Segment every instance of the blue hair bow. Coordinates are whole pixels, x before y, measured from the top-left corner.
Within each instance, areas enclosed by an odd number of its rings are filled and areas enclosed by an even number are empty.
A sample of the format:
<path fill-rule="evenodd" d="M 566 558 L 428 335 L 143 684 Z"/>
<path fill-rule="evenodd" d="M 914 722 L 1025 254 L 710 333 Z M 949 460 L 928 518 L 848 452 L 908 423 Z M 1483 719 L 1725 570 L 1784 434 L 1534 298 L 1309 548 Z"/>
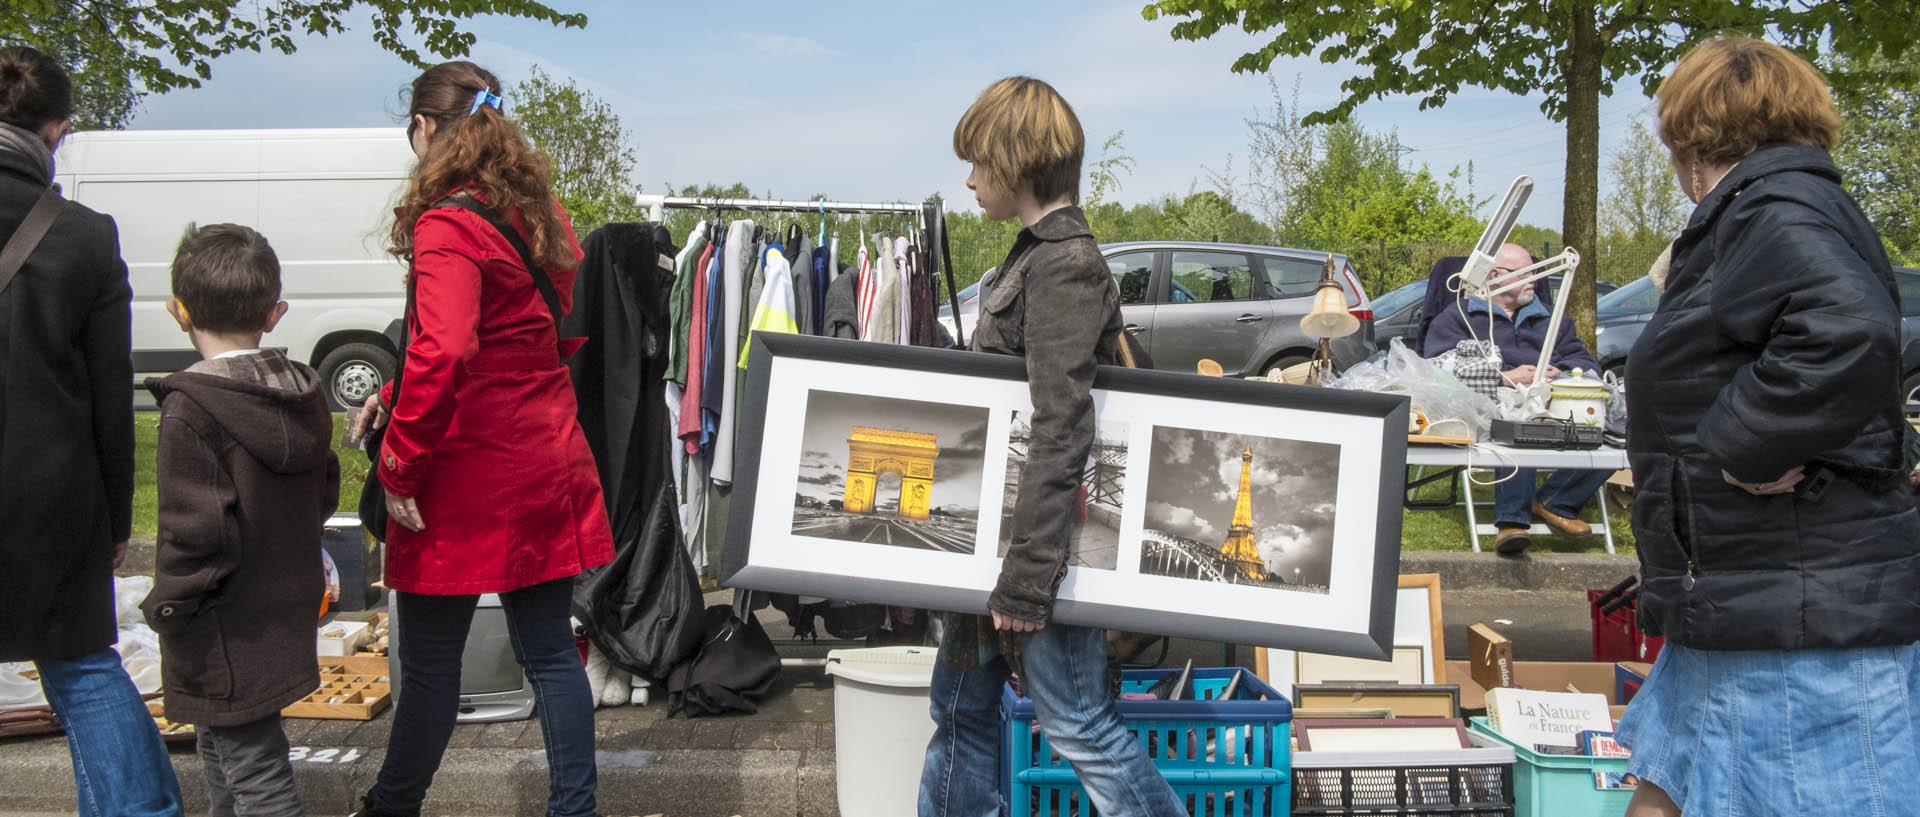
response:
<path fill-rule="evenodd" d="M 473 115 L 484 105 L 489 105 L 503 112 L 504 98 L 485 89 L 481 89 L 477 93 L 468 115 Z"/>

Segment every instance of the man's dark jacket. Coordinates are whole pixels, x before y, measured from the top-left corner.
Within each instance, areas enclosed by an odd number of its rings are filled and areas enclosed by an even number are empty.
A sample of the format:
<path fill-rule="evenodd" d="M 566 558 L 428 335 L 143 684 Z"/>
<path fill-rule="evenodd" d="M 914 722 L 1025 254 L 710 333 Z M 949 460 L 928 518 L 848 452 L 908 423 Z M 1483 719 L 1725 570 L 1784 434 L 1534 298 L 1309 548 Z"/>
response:
<path fill-rule="evenodd" d="M 129 283 L 112 219 L 69 201 L 0 299 L 0 661 L 73 658 L 106 648 L 116 640 L 111 561 L 114 543 L 129 539 L 134 469 Z M 0 242 L 12 235 L 50 181 L 22 154 L 0 150 Z"/>
<path fill-rule="evenodd" d="M 1443 308 L 1431 322 L 1422 345 L 1424 356 L 1436 356 L 1453 349 L 1462 340 L 1488 338 L 1488 312 L 1493 311 L 1492 337 L 1501 354 L 1503 370 L 1536 363 L 1551 319 L 1550 305 L 1537 298 L 1519 309 L 1511 319 L 1503 310 L 1491 310 L 1487 301 L 1475 298 L 1457 299 L 1450 308 Z M 1580 368 L 1597 372 L 1598 365 L 1579 337 L 1570 317 L 1563 316 L 1549 363 L 1563 370 Z"/>
<path fill-rule="evenodd" d="M 1033 406 L 1031 445 L 1012 519 L 1011 544 L 989 603 L 991 610 L 1027 621 L 1046 622 L 1069 559 L 1082 474 L 1095 434 L 1092 387 L 1096 364 L 1118 364 L 1122 323 L 1117 289 L 1080 208 L 1071 206 L 1054 211 L 1022 231 L 985 295 L 971 345 L 975 351 L 1024 356 Z"/>
<path fill-rule="evenodd" d="M 1636 490 L 1633 520 L 1644 582 L 1639 609 L 1643 629 L 1689 647 L 1716 650 L 1813 649 L 1910 644 L 1920 639 L 1920 517 L 1905 481 L 1898 309 L 1890 266 L 1877 235 L 1845 190 L 1825 149 L 1801 145 L 1767 145 L 1740 162 L 1699 205 L 1673 247 L 1672 265 L 1658 309 L 1631 352 L 1629 449 Z M 1797 465 L 1838 475 L 1818 500 L 1798 495 L 1755 496 L 1723 480 L 1722 471 L 1750 484 L 1773 481 Z"/>
<path fill-rule="evenodd" d="M 175 722 L 236 727 L 274 714 L 319 686 L 314 637 L 325 583 L 319 536 L 338 499 L 338 461 L 331 447 L 332 418 L 313 370 L 275 351 L 218 361 L 232 376 L 201 373 L 201 366 L 147 383 L 162 408 L 157 460 L 159 538 L 153 589 L 141 608 L 160 638 L 166 716 Z"/>

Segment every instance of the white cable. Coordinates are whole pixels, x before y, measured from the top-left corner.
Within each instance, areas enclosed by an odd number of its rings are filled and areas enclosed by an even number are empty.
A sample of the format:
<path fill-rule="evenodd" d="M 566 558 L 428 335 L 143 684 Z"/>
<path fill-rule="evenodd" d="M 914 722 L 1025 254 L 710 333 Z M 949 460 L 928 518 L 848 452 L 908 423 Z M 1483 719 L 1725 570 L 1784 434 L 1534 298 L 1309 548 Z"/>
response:
<path fill-rule="evenodd" d="M 1468 447 L 1467 454 L 1466 475 L 1470 485 L 1485 487 L 1490 486 L 1496 486 L 1517 476 L 1520 469 L 1516 461 L 1499 449 L 1477 444 Z M 1472 458 L 1474 450 L 1481 450 L 1492 455 L 1497 459 L 1504 461 L 1509 472 L 1507 476 L 1484 482 L 1474 478 Z"/>

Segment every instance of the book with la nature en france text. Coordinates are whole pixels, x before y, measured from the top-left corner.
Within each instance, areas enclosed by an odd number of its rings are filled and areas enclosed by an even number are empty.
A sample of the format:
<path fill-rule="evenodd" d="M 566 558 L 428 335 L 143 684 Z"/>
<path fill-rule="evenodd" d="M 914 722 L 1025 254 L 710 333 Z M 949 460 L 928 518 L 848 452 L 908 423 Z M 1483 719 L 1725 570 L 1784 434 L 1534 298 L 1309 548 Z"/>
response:
<path fill-rule="evenodd" d="M 1583 730 L 1610 731 L 1613 727 L 1608 702 L 1603 694 L 1551 692 L 1513 688 L 1488 689 L 1485 699 L 1490 727 L 1521 746 L 1546 745 L 1579 748 L 1578 736 Z"/>

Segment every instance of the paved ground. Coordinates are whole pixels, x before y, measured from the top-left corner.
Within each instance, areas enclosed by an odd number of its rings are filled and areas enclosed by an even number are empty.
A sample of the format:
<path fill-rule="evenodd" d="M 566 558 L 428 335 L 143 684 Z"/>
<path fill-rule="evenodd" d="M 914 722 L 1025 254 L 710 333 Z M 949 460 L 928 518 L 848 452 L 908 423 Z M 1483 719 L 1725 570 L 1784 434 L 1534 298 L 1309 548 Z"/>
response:
<path fill-rule="evenodd" d="M 758 714 L 731 718 L 667 719 L 662 699 L 649 706 L 601 709 L 597 717 L 601 810 L 608 815 L 668 815 L 672 817 L 823 817 L 837 815 L 832 685 L 818 668 L 785 669 L 780 686 Z M 1408 560 L 1402 572 L 1441 572 L 1447 653 L 1465 654 L 1465 627 L 1485 619 L 1516 640 L 1515 657 L 1525 660 L 1586 660 L 1590 654 L 1590 630 L 1582 588 L 1607 585 L 1632 571 L 1631 561 L 1579 556 L 1507 562 L 1486 554 L 1436 554 Z M 426 809 L 431 815 L 543 815 L 546 775 L 537 722 L 458 726 Z M 377 773 L 389 726 L 390 712 L 368 722 L 288 720 L 289 738 L 304 751 L 296 767 L 304 804 L 314 817 L 346 814 Z M 72 814 L 73 793 L 65 740 L 55 738 L 0 740 L 0 815 Z M 1176 639 L 1166 661 L 1175 666 L 1192 657 L 1197 665 L 1252 664 L 1252 649 L 1227 650 L 1217 643 Z M 199 761 L 187 746 L 172 755 L 191 811 L 205 808 Z M 776 640 L 791 636 L 783 616 L 769 609 L 760 614 Z M 823 655 L 830 644 L 782 644 L 785 655 Z M 136 546 L 126 569 L 136 571 L 152 557 Z"/>

